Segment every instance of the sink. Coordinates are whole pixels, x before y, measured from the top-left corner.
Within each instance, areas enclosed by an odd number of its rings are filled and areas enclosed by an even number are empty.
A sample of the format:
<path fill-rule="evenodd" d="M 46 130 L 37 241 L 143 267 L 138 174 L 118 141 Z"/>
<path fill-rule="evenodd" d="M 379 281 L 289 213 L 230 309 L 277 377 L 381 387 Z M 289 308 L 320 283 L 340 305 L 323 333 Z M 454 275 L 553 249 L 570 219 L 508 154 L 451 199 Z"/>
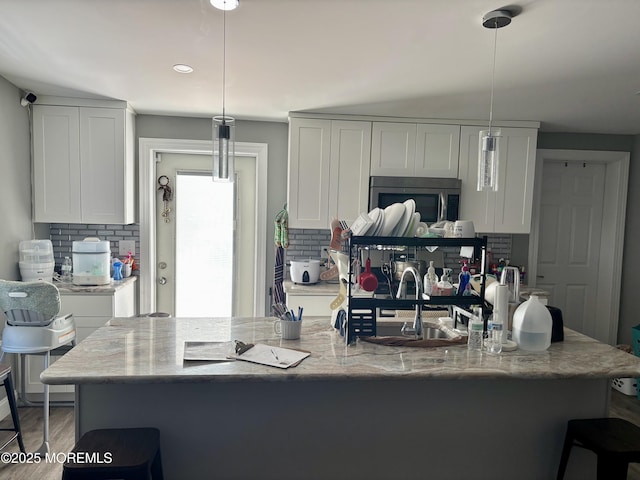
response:
<path fill-rule="evenodd" d="M 378 337 L 389 336 L 403 336 L 401 332 L 403 324 L 402 322 L 395 322 L 393 323 L 384 324 L 378 323 L 376 326 L 376 334 Z M 445 332 L 436 328 L 430 327 L 423 327 L 423 339 L 446 339 L 448 338 Z M 408 321 L 407 325 L 412 328 L 413 322 L 412 321 Z"/>

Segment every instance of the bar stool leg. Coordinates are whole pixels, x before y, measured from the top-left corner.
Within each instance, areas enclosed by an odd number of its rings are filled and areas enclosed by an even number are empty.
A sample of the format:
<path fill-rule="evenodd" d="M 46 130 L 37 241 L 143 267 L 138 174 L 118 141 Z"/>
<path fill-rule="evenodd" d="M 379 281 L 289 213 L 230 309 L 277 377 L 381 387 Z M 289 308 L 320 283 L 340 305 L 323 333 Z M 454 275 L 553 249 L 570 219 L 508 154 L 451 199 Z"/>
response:
<path fill-rule="evenodd" d="M 563 480 L 571 450 L 573 443 L 573 436 L 570 431 L 569 427 L 567 427 L 567 431 L 564 442 L 562 453 L 557 475 L 557 480 Z"/>
<path fill-rule="evenodd" d="M 163 474 L 161 458 L 161 452 L 159 448 L 151 466 L 151 474 L 153 480 L 163 480 Z"/>
<path fill-rule="evenodd" d="M 18 413 L 17 406 L 14 394 L 14 389 L 12 381 L 11 373 L 9 372 L 4 382 L 4 385 L 6 390 L 6 394 L 9 405 L 13 423 L 17 436 L 16 438 L 18 442 L 21 453 L 26 453 L 25 447 L 23 441 L 20 424 Z"/>

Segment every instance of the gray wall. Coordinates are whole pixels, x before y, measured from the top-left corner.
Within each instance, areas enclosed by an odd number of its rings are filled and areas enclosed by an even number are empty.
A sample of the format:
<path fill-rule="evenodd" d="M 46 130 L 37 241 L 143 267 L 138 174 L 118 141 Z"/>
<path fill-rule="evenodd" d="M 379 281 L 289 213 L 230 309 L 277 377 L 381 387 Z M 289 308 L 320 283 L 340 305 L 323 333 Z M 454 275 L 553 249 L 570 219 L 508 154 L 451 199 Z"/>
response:
<path fill-rule="evenodd" d="M 264 143 L 268 144 L 267 217 L 267 236 L 264 240 L 268 246 L 273 245 L 274 231 L 273 219 L 286 202 L 287 192 L 288 144 L 288 123 L 245 121 L 237 120 L 236 125 L 236 142 L 245 142 Z M 136 138 L 157 138 L 210 140 L 212 133 L 212 121 L 208 118 L 174 117 L 164 116 L 138 115 L 136 119 Z M 265 261 L 266 269 L 266 284 L 269 288 L 273 282 L 273 268 L 275 261 L 274 248 L 268 248 Z"/>
<path fill-rule="evenodd" d="M 28 110 L 20 105 L 21 94 L 20 90 L 0 76 L 0 167 L 2 224 L 0 228 L 0 278 L 11 280 L 19 280 L 18 257 L 18 247 L 20 240 L 32 239 L 30 138 Z"/>
<path fill-rule="evenodd" d="M 618 335 L 618 343 L 632 344 L 632 327 L 640 322 L 637 312 L 636 295 L 637 297 L 635 278 L 637 268 L 640 263 L 640 254 L 636 247 L 640 229 L 640 136 L 580 134 L 540 133 L 538 137 L 538 148 L 543 149 L 603 150 L 608 151 L 622 151 L 631 152 L 626 217 L 625 242 L 623 254 L 622 281 Z"/>

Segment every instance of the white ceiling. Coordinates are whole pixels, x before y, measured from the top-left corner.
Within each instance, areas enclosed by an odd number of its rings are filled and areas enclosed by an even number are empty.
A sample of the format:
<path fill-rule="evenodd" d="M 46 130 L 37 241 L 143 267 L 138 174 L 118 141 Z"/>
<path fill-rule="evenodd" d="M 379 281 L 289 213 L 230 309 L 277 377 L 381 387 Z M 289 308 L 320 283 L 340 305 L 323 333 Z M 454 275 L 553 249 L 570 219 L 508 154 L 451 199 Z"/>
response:
<path fill-rule="evenodd" d="M 286 121 L 289 111 L 482 120 L 488 119 L 494 32 L 481 26 L 483 14 L 508 5 L 495 0 L 240 0 L 240 8 L 226 14 L 227 34 L 226 114 L 242 119 Z M 208 0 L 0 0 L 0 75 L 20 88 L 37 94 L 127 100 L 138 113 L 206 117 L 222 113 L 222 12 L 211 7 Z M 521 0 L 515 5 L 520 12 L 508 27 L 498 30 L 494 120 L 540 120 L 544 131 L 640 134 L 640 0 Z M 195 72 L 188 75 L 173 72 L 175 62 L 193 65 Z"/>

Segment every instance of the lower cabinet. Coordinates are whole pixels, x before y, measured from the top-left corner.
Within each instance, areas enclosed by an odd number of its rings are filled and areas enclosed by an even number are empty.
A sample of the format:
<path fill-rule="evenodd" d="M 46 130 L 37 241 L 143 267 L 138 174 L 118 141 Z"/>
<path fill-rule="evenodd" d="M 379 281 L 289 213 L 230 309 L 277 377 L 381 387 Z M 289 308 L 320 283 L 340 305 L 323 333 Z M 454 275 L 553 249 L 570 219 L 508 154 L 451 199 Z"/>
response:
<path fill-rule="evenodd" d="M 130 317 L 136 315 L 135 302 L 135 281 L 131 278 L 114 290 L 103 293 L 89 293 L 65 291 L 62 287 L 60 292 L 61 298 L 61 314 L 73 313 L 76 324 L 76 344 L 82 341 L 113 317 Z M 39 378 L 44 366 L 44 355 L 25 355 L 25 382 L 24 391 L 28 394 L 43 393 L 43 386 Z M 51 385 L 49 393 L 72 393 L 75 388 L 71 385 Z M 52 355 L 50 359 L 51 364 L 62 357 Z"/>

